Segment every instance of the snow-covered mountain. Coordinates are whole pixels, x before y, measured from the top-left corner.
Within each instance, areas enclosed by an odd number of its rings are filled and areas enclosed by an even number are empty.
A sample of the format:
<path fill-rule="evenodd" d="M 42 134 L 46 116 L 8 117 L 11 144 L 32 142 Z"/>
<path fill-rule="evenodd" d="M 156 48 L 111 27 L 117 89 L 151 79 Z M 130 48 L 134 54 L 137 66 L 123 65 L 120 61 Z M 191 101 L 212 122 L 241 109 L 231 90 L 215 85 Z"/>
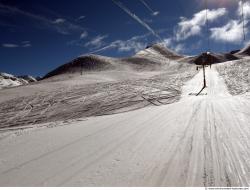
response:
<path fill-rule="evenodd" d="M 209 60 L 210 60 L 212 64 L 221 63 L 229 61 L 237 60 L 241 58 L 233 54 L 229 53 L 210 53 L 209 56 Z M 185 57 L 179 60 L 179 61 L 183 62 L 194 63 L 200 62 L 200 61 L 202 58 L 202 54 L 195 56 L 191 56 Z"/>
<path fill-rule="evenodd" d="M 250 56 L 250 44 L 247 45 L 242 49 L 235 53 L 237 55 L 246 56 Z"/>
<path fill-rule="evenodd" d="M 44 79 L 59 75 L 69 73 L 73 73 L 85 71 L 100 71 L 110 69 L 114 68 L 113 67 L 111 63 L 111 58 L 106 57 L 97 55 L 90 55 L 86 56 L 81 56 L 59 67 L 45 75 L 43 78 Z"/>
<path fill-rule="evenodd" d="M 36 78 L 35 80 L 32 76 L 25 76 L 17 77 L 13 75 L 6 73 L 0 73 L 0 89 L 12 87 L 24 85 L 30 84 L 28 83 L 32 82 L 36 82 Z"/>
<path fill-rule="evenodd" d="M 24 75 L 22 76 L 18 76 L 18 78 L 23 79 L 29 82 L 29 83 L 33 82 L 37 82 L 37 79 L 32 76 L 28 75 Z"/>
<path fill-rule="evenodd" d="M 138 52 L 135 56 L 136 57 L 145 57 L 153 59 L 155 58 L 160 59 L 166 59 L 177 60 L 181 58 L 186 57 L 184 56 L 179 54 L 173 51 L 161 44 L 155 44 L 151 46 L 149 46 L 144 50 Z"/>
<path fill-rule="evenodd" d="M 65 74 L 74 74 L 78 73 L 83 74 L 84 72 L 88 72 L 92 71 L 96 72 L 110 70 L 118 70 L 131 69 L 137 71 L 150 71 L 159 70 L 165 68 L 169 66 L 171 62 L 177 63 L 182 62 L 194 64 L 200 59 L 202 54 L 200 55 L 191 56 L 181 55 L 166 47 L 162 43 L 158 43 L 149 46 L 135 54 L 134 56 L 122 58 L 115 58 L 97 55 L 86 55 L 80 56 L 57 68 L 53 70 L 40 79 L 45 79 Z M 229 53 L 210 53 L 212 64 L 241 59 L 243 57 L 250 55 L 250 44 L 241 50 L 233 51 Z M 36 79 L 30 76 L 24 76 L 16 77 L 12 75 L 5 74 L 4 80 L 1 76 L 1 82 L 0 86 L 16 86 L 25 84 L 37 81 Z"/>
<path fill-rule="evenodd" d="M 44 79 L 63 74 L 69 74 L 85 72 L 92 71 L 103 71 L 113 69 L 120 69 L 126 67 L 137 71 L 141 70 L 145 71 L 146 70 L 158 70 L 161 66 L 165 66 L 169 64 L 169 60 L 177 61 L 185 56 L 180 55 L 169 49 L 160 44 L 154 44 L 141 51 L 140 51 L 131 57 L 119 58 L 114 58 L 97 55 L 93 55 L 81 56 L 59 67 L 45 75 Z"/>

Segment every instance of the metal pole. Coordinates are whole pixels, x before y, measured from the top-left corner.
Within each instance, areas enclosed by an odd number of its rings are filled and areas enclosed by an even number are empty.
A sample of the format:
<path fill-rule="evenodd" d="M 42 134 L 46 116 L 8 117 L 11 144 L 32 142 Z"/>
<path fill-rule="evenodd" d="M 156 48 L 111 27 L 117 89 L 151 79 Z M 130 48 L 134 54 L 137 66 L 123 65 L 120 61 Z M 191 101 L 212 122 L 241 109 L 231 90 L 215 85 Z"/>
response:
<path fill-rule="evenodd" d="M 205 69 L 205 65 L 203 63 L 203 72 L 204 84 L 203 88 L 206 88 L 206 80 Z"/>
<path fill-rule="evenodd" d="M 208 15 L 208 5 L 207 0 L 205 0 L 206 12 L 206 28 L 207 42 L 207 50 L 210 51 L 210 43 L 209 34 L 209 30 Z"/>
<path fill-rule="evenodd" d="M 245 24 L 244 11 L 244 0 L 242 0 L 241 3 L 242 14 L 242 18 L 243 32 L 243 40 L 244 42 L 246 38 L 245 29 Z"/>

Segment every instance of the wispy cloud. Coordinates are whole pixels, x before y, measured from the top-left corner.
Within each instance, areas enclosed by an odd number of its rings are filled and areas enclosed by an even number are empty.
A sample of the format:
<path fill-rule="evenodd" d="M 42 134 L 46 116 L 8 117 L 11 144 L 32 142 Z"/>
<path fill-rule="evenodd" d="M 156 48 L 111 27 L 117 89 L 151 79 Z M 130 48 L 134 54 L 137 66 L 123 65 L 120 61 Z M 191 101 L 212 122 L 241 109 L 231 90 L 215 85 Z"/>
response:
<path fill-rule="evenodd" d="M 1 47 L 8 48 L 16 48 L 20 46 L 18 44 L 6 43 L 1 45 L 3 46 Z"/>
<path fill-rule="evenodd" d="M 88 32 L 86 31 L 85 30 L 82 34 L 81 32 L 80 39 L 84 39 L 88 36 Z"/>
<path fill-rule="evenodd" d="M 76 20 L 78 21 L 82 20 L 86 18 L 86 16 L 82 15 L 83 16 L 79 16 Z"/>
<path fill-rule="evenodd" d="M 7 13 L 15 15 L 19 15 L 24 16 L 30 19 L 37 21 L 44 26 L 56 31 L 61 34 L 69 34 L 72 32 L 77 32 L 75 31 L 81 32 L 86 31 L 86 28 L 83 27 L 77 24 L 75 24 L 63 18 L 58 18 L 54 19 L 48 18 L 45 16 L 37 14 L 15 7 L 3 4 L 0 1 L 0 10 L 4 10 Z"/>
<path fill-rule="evenodd" d="M 241 0 L 238 4 L 237 14 L 238 18 L 229 20 L 226 24 L 220 27 L 215 27 L 210 29 L 211 33 L 210 38 L 218 42 L 226 42 L 235 44 L 239 44 L 242 42 L 243 38 L 243 29 L 242 10 L 243 7 L 244 18 L 245 20 L 244 22 L 245 26 L 249 23 L 250 15 L 250 4 L 249 2 L 245 2 L 242 8 L 242 4 Z M 247 27 L 245 27 L 244 31 L 246 35 L 247 35 L 249 31 Z"/>
<path fill-rule="evenodd" d="M 131 12 L 128 8 L 119 1 L 117 0 L 112 0 L 114 3 L 124 11 L 131 17 L 135 20 L 150 32 L 158 39 L 161 41 L 162 41 L 161 37 L 145 22 L 141 19 L 135 14 Z"/>
<path fill-rule="evenodd" d="M 220 9 L 216 9 L 210 10 L 203 10 L 197 13 L 195 13 L 191 19 L 188 19 L 184 17 L 181 17 L 181 21 L 178 24 L 177 32 L 176 33 L 176 37 L 177 41 L 185 40 L 192 36 L 199 35 L 200 35 L 202 31 L 202 27 L 205 26 L 206 22 L 206 11 L 207 11 L 207 17 L 208 21 L 213 22 L 217 20 L 219 18 L 227 14 L 228 13 L 226 9 L 224 8 L 218 8 Z"/>
<path fill-rule="evenodd" d="M 56 24 L 62 24 L 66 22 L 66 20 L 62 18 L 59 18 L 55 19 L 53 23 Z"/>
<path fill-rule="evenodd" d="M 135 53 L 143 49 L 147 46 L 147 39 L 151 34 L 152 33 L 147 33 L 147 34 L 135 36 L 127 40 L 116 40 L 100 48 L 85 54 L 83 55 L 94 54 L 92 53 L 97 53 L 111 49 L 117 49 L 118 52 L 130 52 Z"/>
<path fill-rule="evenodd" d="M 105 39 L 109 36 L 107 35 L 99 35 L 93 38 L 93 39 L 86 43 L 85 44 L 84 46 L 88 48 L 95 49 L 99 48 L 104 45 L 106 44 L 104 40 Z"/>
<path fill-rule="evenodd" d="M 163 39 L 163 40 L 161 44 L 167 48 L 168 48 L 178 53 L 182 53 L 184 52 L 186 48 L 184 44 L 182 43 L 176 42 L 176 40 L 172 38 L 167 38 Z"/>
<path fill-rule="evenodd" d="M 250 17 L 250 2 L 247 2 L 249 1 L 243 3 L 243 8 L 242 6 L 242 2 L 241 0 L 238 4 L 237 14 L 240 18 L 242 15 L 242 7 L 243 9 L 244 18 L 246 19 L 249 19 Z"/>
<path fill-rule="evenodd" d="M 137 40 L 139 39 L 135 37 L 132 38 L 126 41 L 120 40 L 114 41 L 112 44 L 114 47 L 115 48 L 120 52 L 131 52 L 135 53 L 143 49 L 147 46 L 147 43 Z"/>
<path fill-rule="evenodd" d="M 228 7 L 235 6 L 235 3 L 236 5 L 238 1 L 241 1 L 239 0 L 207 0 L 207 2 L 208 6 L 219 7 Z M 204 7 L 205 5 L 205 0 L 195 0 L 196 4 L 197 4 L 201 7 Z"/>
<path fill-rule="evenodd" d="M 159 15 L 160 12 L 156 11 L 153 10 L 148 4 L 148 2 L 147 4 L 145 0 L 140 0 L 141 3 L 151 12 L 152 16 L 156 16 Z"/>
<path fill-rule="evenodd" d="M 241 43 L 243 39 L 243 35 L 240 34 L 244 33 L 242 31 L 242 22 L 238 20 L 230 20 L 228 23 L 221 27 L 212 28 L 210 29 L 211 33 L 211 34 L 210 38 L 214 40 L 214 41 L 221 42 L 227 42 L 237 44 Z M 246 35 L 248 33 L 248 29 L 246 28 L 245 27 L 245 31 Z"/>
<path fill-rule="evenodd" d="M 156 16 L 160 14 L 160 12 L 158 11 L 155 12 L 151 15 Z"/>
<path fill-rule="evenodd" d="M 26 47 L 24 48 L 32 47 L 31 42 L 29 41 L 24 41 L 21 43 L 21 47 Z"/>
<path fill-rule="evenodd" d="M 30 41 L 24 41 L 20 43 L 3 43 L 2 46 L 4 48 L 27 48 L 32 46 Z"/>

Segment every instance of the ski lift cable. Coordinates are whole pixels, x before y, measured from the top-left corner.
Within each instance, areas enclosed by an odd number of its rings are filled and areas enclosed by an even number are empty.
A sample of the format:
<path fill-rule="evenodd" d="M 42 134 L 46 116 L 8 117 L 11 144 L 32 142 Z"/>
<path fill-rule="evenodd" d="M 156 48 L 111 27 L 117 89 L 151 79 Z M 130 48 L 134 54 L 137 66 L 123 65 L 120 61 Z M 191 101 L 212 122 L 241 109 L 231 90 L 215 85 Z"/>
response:
<path fill-rule="evenodd" d="M 205 0 L 206 14 L 206 28 L 207 42 L 207 52 L 210 52 L 210 45 L 209 34 L 209 30 L 208 15 L 208 5 L 207 0 Z"/>
<path fill-rule="evenodd" d="M 244 13 L 244 2 L 245 4 L 244 0 L 241 0 L 241 4 L 242 18 L 242 25 L 243 29 L 242 27 L 243 31 L 243 40 L 244 42 L 246 38 L 245 29 L 245 20 L 244 16 L 245 18 Z"/>
<path fill-rule="evenodd" d="M 112 2 L 122 9 L 125 12 L 136 21 L 145 28 L 155 37 L 161 42 L 163 42 L 163 40 L 158 34 L 155 30 L 154 30 L 145 22 L 135 14 L 130 11 L 123 3 L 118 0 L 112 0 Z"/>
<path fill-rule="evenodd" d="M 139 0 L 152 14 L 153 16 L 155 13 L 155 11 L 144 1 L 146 0 Z"/>

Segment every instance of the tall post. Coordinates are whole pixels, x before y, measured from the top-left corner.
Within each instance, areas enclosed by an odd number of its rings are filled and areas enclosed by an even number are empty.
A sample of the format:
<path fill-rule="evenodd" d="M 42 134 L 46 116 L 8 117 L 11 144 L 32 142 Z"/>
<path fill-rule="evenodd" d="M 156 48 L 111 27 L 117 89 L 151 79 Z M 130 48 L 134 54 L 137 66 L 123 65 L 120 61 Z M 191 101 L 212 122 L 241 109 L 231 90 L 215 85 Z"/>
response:
<path fill-rule="evenodd" d="M 203 72 L 204 84 L 203 88 L 206 88 L 206 81 L 205 68 L 205 64 L 203 64 Z"/>
<path fill-rule="evenodd" d="M 245 20 L 244 16 L 245 18 L 244 11 L 244 2 L 245 4 L 244 0 L 241 0 L 241 4 L 242 18 L 243 32 L 243 40 L 244 42 L 246 38 L 245 27 Z"/>

